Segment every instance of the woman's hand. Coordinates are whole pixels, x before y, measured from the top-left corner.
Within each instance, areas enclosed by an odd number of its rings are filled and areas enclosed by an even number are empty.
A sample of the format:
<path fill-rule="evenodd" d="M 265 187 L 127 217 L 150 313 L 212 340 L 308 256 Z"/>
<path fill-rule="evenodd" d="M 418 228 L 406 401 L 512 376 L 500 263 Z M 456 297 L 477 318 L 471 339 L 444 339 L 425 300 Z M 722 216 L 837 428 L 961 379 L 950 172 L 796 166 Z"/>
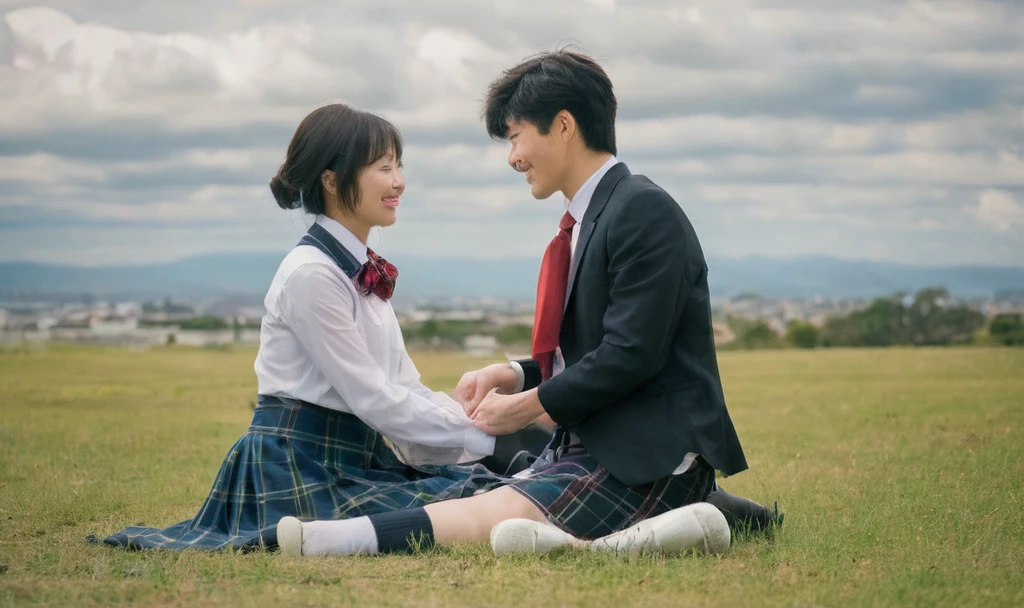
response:
<path fill-rule="evenodd" d="M 506 364 L 493 364 L 479 370 L 468 372 L 463 375 L 453 392 L 452 397 L 463 406 L 467 416 L 471 416 L 484 398 L 489 392 L 496 389 L 499 393 L 508 394 L 514 392 L 517 378 L 514 371 Z"/>
<path fill-rule="evenodd" d="M 532 390 L 512 395 L 501 395 L 495 392 L 486 393 L 485 397 L 474 411 L 471 417 L 476 427 L 491 435 L 505 435 L 517 432 L 544 415 L 545 411 L 538 397 L 537 388 Z"/>

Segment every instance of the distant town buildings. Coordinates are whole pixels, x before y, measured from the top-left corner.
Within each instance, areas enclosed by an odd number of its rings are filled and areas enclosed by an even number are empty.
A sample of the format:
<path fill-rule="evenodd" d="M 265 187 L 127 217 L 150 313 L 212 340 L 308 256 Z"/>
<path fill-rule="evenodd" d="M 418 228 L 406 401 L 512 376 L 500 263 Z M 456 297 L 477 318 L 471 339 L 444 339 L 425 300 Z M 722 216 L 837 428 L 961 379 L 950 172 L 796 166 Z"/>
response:
<path fill-rule="evenodd" d="M 259 324 L 265 310 L 249 301 L 223 300 L 187 302 L 167 300 L 160 302 L 96 301 L 84 296 L 80 302 L 22 301 L 0 302 L 0 346 L 29 342 L 49 341 L 94 344 L 109 344 L 144 348 L 171 345 L 202 347 L 232 344 L 258 344 Z M 454 298 L 447 301 L 436 299 L 396 304 L 396 314 L 411 348 L 460 349 L 471 356 L 492 357 L 506 349 L 528 350 L 533 317 L 532 302 L 506 301 L 490 298 Z M 821 329 L 829 318 L 865 309 L 871 303 L 869 299 L 786 298 L 773 299 L 751 294 L 740 295 L 713 303 L 713 322 L 716 344 L 725 345 L 737 339 L 732 325 L 736 319 L 761 321 L 777 335 L 783 335 L 793 321 L 804 321 Z M 952 297 L 947 304 L 966 305 L 990 318 L 1001 313 L 1024 311 L 1024 296 L 1014 292 L 1003 297 L 956 300 Z"/>
<path fill-rule="evenodd" d="M 464 339 L 463 347 L 467 355 L 479 357 L 490 357 L 495 355 L 498 351 L 500 346 L 496 337 L 489 335 L 470 335 Z"/>

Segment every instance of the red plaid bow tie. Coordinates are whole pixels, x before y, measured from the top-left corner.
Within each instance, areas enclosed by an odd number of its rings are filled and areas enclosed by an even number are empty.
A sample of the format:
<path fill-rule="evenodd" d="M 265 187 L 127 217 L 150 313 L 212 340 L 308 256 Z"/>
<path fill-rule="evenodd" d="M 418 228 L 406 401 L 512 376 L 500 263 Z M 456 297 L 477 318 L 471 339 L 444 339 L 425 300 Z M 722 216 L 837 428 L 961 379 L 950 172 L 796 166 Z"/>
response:
<path fill-rule="evenodd" d="M 395 266 L 376 254 L 372 250 L 367 249 L 368 260 L 360 269 L 355 278 L 356 285 L 363 295 L 374 294 L 386 301 L 390 299 L 393 294 L 399 271 Z"/>

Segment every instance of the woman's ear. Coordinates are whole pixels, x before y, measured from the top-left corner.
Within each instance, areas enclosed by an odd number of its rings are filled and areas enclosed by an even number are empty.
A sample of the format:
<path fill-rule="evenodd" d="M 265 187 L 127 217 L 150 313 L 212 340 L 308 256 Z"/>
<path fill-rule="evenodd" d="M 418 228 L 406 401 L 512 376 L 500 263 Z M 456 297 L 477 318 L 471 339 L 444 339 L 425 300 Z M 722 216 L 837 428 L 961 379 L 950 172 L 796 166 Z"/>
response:
<path fill-rule="evenodd" d="M 321 175 L 321 183 L 324 191 L 330 194 L 333 198 L 337 198 L 338 194 L 337 189 L 336 173 L 331 170 L 324 170 Z"/>

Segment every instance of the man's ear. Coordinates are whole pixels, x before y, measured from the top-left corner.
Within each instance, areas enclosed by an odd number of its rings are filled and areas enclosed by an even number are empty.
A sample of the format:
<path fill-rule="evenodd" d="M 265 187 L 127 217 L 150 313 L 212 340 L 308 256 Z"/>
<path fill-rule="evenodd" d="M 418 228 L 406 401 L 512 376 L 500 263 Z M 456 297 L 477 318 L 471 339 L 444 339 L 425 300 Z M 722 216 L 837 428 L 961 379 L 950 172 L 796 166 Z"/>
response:
<path fill-rule="evenodd" d="M 324 170 L 321 175 L 321 181 L 323 189 L 335 198 L 338 196 L 336 174 L 333 170 Z"/>
<path fill-rule="evenodd" d="M 555 117 L 553 127 L 560 138 L 564 141 L 569 141 L 577 130 L 577 124 L 573 115 L 566 110 L 561 110 Z"/>

